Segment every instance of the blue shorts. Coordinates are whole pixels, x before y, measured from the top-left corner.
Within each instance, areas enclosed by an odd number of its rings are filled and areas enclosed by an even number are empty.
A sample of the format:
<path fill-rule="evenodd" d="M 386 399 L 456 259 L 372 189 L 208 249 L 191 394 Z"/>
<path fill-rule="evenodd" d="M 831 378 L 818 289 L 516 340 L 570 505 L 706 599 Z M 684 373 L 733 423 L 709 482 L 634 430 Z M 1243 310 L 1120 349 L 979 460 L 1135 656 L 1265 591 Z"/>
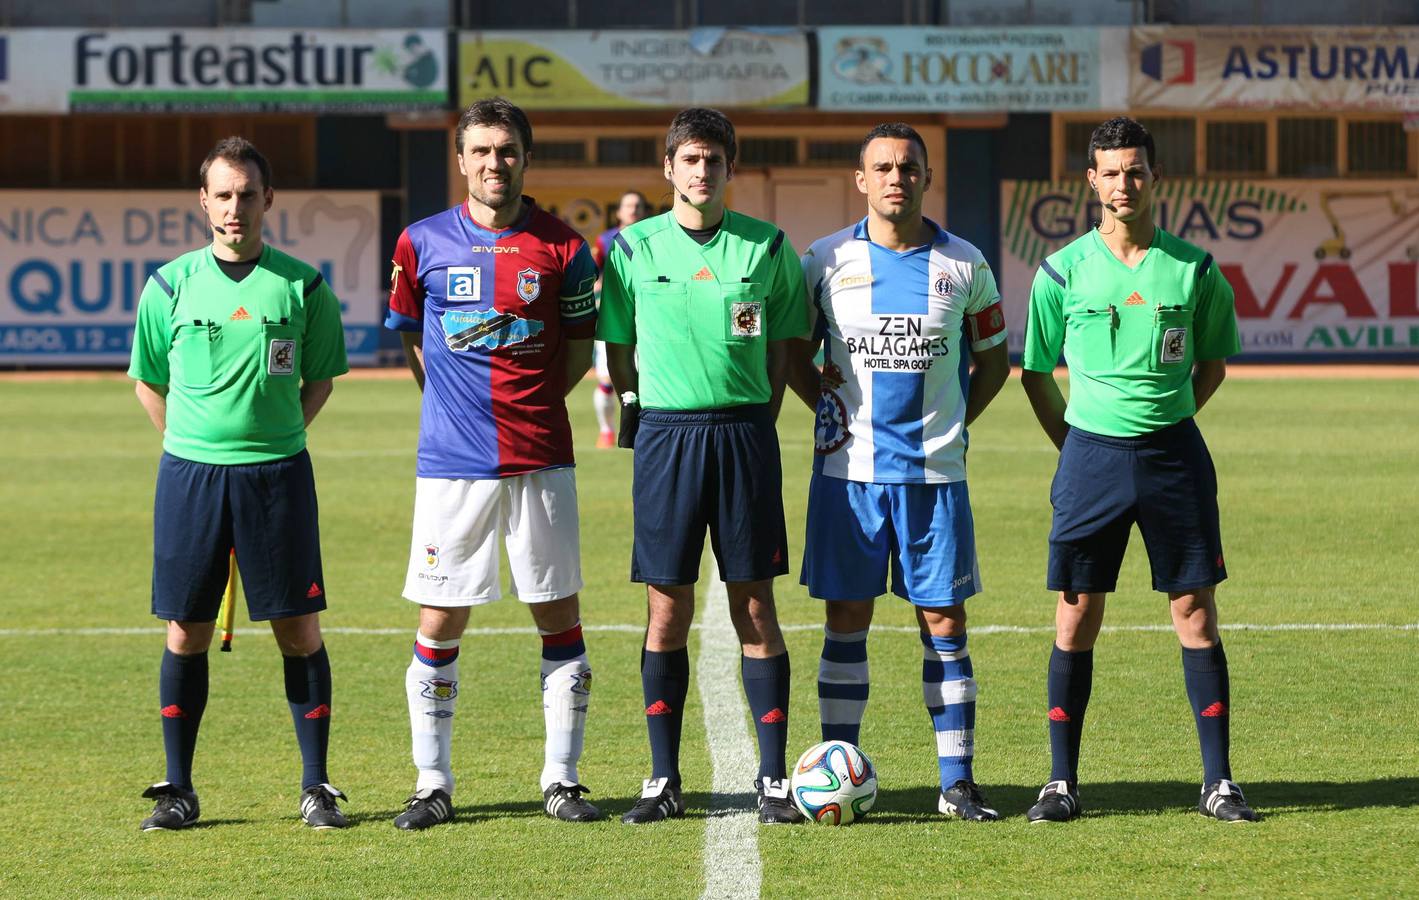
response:
<path fill-rule="evenodd" d="M 1214 586 L 1226 578 L 1220 533 L 1215 469 L 1200 432 L 1190 417 L 1151 434 L 1126 438 L 1102 436 L 1072 427 L 1065 441 L 1051 489 L 1053 520 L 1049 540 L 1048 588 L 1056 591 L 1102 593 L 1114 591 L 1133 523 L 1138 523 L 1150 561 L 1154 591 L 1179 592 Z"/>
<path fill-rule="evenodd" d="M 965 481 L 940 484 L 886 484 L 862 483 L 815 473 L 810 484 L 804 560 L 800 579 L 812 597 L 825 600 L 867 600 L 886 593 L 889 565 L 892 593 L 922 607 L 945 607 L 959 604 L 981 590 L 968 490 Z"/>
<path fill-rule="evenodd" d="M 721 579 L 726 582 L 758 581 L 787 573 L 787 543 L 781 493 L 781 468 L 777 435 L 768 405 L 748 405 L 721 409 L 693 411 L 642 410 L 635 440 L 633 493 L 634 533 L 631 580 L 656 585 L 691 585 L 698 579 L 705 532 L 708 528 Z"/>
<path fill-rule="evenodd" d="M 322 611 L 326 606 L 318 533 L 318 517 L 313 473 L 308 453 L 271 462 L 246 465 L 213 465 L 189 461 L 164 453 L 159 463 L 154 512 L 154 558 L 152 588 L 152 613 L 167 621 L 207 622 L 216 620 L 228 575 L 230 551 L 234 548 L 251 621 L 279 619 Z"/>

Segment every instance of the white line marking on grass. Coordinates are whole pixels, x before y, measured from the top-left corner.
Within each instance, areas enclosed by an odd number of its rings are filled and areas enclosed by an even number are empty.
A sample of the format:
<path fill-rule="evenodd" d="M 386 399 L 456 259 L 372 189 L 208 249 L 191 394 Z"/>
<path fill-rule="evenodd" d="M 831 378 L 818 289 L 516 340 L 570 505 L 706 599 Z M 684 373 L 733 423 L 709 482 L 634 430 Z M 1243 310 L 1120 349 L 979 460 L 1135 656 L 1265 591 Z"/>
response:
<path fill-rule="evenodd" d="M 1288 632 L 1312 632 L 1419 631 L 1419 623 L 1394 624 L 1388 623 L 1279 623 L 1263 624 L 1236 623 L 1220 625 L 1222 631 Z M 163 627 L 137 627 L 41 628 L 0 628 L 0 637 L 95 636 L 152 635 L 166 633 Z M 325 634 L 369 636 L 410 635 L 413 627 L 336 627 L 322 628 Z M 971 627 L 971 635 L 1010 634 L 1052 634 L 1054 626 L 1023 626 L 987 625 Z M 538 633 L 531 627 L 466 628 L 463 637 L 530 635 Z M 1103 633 L 1131 633 L 1172 632 L 1172 625 L 1145 625 L 1102 626 Z M 643 634 L 644 625 L 618 624 L 583 625 L 584 632 Z M 873 625 L 872 632 L 918 634 L 916 626 Z M 821 631 L 822 624 L 783 624 L 780 629 L 786 632 Z M 237 635 L 267 634 L 268 628 L 245 627 L 236 630 Z M 708 621 L 692 626 L 697 630 L 706 630 L 712 625 Z"/>
<path fill-rule="evenodd" d="M 725 586 L 712 576 L 705 594 L 698 660 L 697 675 L 712 766 L 712 790 L 703 857 L 705 880 L 704 898 L 759 898 L 762 869 L 757 844 L 757 812 L 736 807 L 731 797 L 744 794 L 757 776 L 757 759 L 754 745 L 749 736 L 737 669 L 742 650 L 730 620 Z"/>

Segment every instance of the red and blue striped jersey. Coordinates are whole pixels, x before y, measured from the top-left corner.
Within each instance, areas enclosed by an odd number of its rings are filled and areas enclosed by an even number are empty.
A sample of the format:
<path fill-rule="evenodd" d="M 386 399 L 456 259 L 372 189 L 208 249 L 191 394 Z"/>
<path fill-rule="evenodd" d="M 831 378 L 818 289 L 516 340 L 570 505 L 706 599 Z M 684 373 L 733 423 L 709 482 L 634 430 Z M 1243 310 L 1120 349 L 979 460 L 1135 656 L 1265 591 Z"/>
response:
<path fill-rule="evenodd" d="M 422 332 L 425 378 L 417 466 L 419 477 L 470 479 L 507 477 L 574 463 L 572 439 L 565 402 L 566 341 L 593 338 L 595 322 L 594 283 L 598 272 L 583 238 L 526 196 L 526 213 L 508 229 L 491 231 L 476 224 L 463 204 L 408 226 L 398 239 L 394 255 L 387 328 Z"/>

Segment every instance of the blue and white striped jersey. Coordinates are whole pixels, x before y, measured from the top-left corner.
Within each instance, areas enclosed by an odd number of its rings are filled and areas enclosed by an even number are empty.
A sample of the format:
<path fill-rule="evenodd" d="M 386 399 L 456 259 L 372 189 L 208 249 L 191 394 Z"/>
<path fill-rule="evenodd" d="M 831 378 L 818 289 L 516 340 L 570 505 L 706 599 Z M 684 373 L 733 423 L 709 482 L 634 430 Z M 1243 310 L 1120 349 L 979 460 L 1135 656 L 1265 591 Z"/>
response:
<path fill-rule="evenodd" d="M 978 249 L 927 220 L 937 233 L 930 244 L 898 253 L 870 241 L 865 220 L 814 242 L 801 259 L 812 303 L 815 339 L 823 341 L 825 360 L 815 426 L 815 472 L 855 481 L 890 484 L 955 482 L 965 479 L 966 430 L 964 424 L 969 361 L 965 346 L 979 352 L 1007 339 L 998 290 L 991 270 Z"/>

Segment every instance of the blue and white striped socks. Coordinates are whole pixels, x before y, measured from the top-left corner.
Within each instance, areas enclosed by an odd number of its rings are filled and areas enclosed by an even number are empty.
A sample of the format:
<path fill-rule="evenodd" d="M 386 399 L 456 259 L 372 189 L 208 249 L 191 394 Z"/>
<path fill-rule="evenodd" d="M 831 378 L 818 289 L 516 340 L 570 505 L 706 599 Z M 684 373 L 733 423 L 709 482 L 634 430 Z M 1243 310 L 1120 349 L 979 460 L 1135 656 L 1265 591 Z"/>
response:
<path fill-rule="evenodd" d="M 924 648 L 923 676 L 923 697 L 935 731 L 942 789 L 949 789 L 958 779 L 973 780 L 974 733 L 977 687 L 966 645 L 966 634 L 953 637 L 938 637 L 922 631 L 921 638 Z"/>
<path fill-rule="evenodd" d="M 822 740 L 841 740 L 855 744 L 859 743 L 860 727 L 869 695 L 869 670 L 867 658 L 867 629 L 846 633 L 835 632 L 825 627 L 818 679 L 818 692 Z"/>

